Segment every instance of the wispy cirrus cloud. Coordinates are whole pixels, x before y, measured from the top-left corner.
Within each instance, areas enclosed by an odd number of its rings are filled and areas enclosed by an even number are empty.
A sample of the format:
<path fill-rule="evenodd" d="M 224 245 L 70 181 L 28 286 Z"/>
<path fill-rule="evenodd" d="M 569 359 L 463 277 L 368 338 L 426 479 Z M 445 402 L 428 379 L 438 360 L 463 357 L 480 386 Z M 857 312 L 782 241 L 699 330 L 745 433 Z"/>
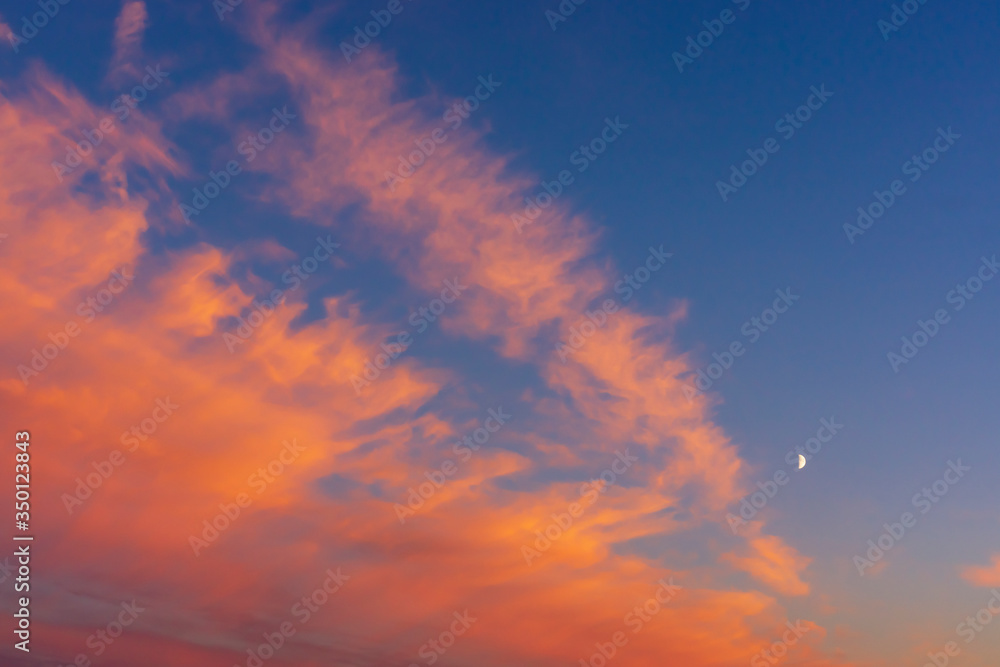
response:
<path fill-rule="evenodd" d="M 808 594 L 807 559 L 778 537 L 756 534 L 727 547 L 723 511 L 747 492 L 746 466 L 703 400 L 687 401 L 679 378 L 692 368 L 669 334 L 686 313 L 684 303 L 664 318 L 622 310 L 566 365 L 554 354 L 554 343 L 614 282 L 598 250 L 599 230 L 563 205 L 519 235 L 508 216 L 536 181 L 483 148 L 474 134 L 455 133 L 436 158 L 393 191 L 384 188 L 384 166 L 435 120 L 397 96 L 402 84 L 393 61 L 372 47 L 348 65 L 301 24 L 272 30 L 273 12 L 249 4 L 240 15 L 245 37 L 260 51 L 244 68 L 177 92 L 158 117 L 135 123 L 106 148 L 108 160 L 75 173 L 71 188 L 57 184 L 45 166 L 0 165 L 0 201 L 11 237 L 0 247 L 3 306 L 17 315 L 0 335 L 5 358 L 18 359 L 74 313 L 74 305 L 120 264 L 135 266 L 136 284 L 27 387 L 13 374 L 0 383 L 5 427 L 14 428 L 13 414 L 38 426 L 32 439 L 54 443 L 36 510 L 55 530 L 38 557 L 54 583 L 38 622 L 50 631 L 66 662 L 86 648 L 84 640 L 105 599 L 139 596 L 156 602 L 108 654 L 122 663 L 209 665 L 240 660 L 329 567 L 341 566 L 353 579 L 282 651 L 289 664 L 406 662 L 459 609 L 473 609 L 479 620 L 447 656 L 456 663 L 545 665 L 575 661 L 617 630 L 660 578 L 670 574 L 685 588 L 615 659 L 623 666 L 668 662 L 714 667 L 743 662 L 765 645 L 786 617 L 782 598 Z M 256 121 L 231 121 L 249 97 L 284 95 L 300 118 L 276 146 L 246 165 L 254 186 L 226 193 L 280 209 L 292 224 L 329 230 L 354 255 L 328 270 L 350 272 L 363 260 L 384 262 L 409 295 L 426 296 L 457 275 L 471 288 L 440 320 L 436 336 L 471 347 L 506 370 L 530 368 L 532 379 L 503 407 L 519 415 L 402 527 L 392 505 L 481 420 L 480 397 L 505 386 L 481 387 L 467 358 L 411 355 L 400 358 L 374 390 L 357 397 L 348 379 L 399 325 L 375 314 L 377 294 L 360 287 L 331 294 L 295 292 L 235 355 L 220 340 L 254 299 L 277 286 L 267 270 L 304 250 L 259 237 L 234 246 L 198 240 L 167 249 L 150 243 L 150 229 L 179 223 L 163 211 L 163 200 L 184 201 L 167 184 L 194 177 L 167 131 L 195 119 L 218 119 L 237 145 Z M 6 152 L 40 152 L 58 147 L 74 123 L 88 124 L 102 112 L 40 66 L 25 76 L 30 90 L 0 107 L 0 143 Z M 85 510 L 68 517 L 60 498 L 93 461 L 106 459 L 157 396 L 171 395 L 183 407 L 137 449 L 124 469 L 95 491 Z M 535 565 L 527 568 L 519 549 L 626 446 L 640 459 L 621 482 L 608 489 Z M 187 538 L 243 492 L 254 499 L 232 526 L 195 558 Z M 128 63 L 147 20 L 143 3 L 128 3 L 116 28 L 116 62 Z M 258 494 L 251 480 L 294 437 L 306 453 Z M 825 652 L 815 631 L 801 647 L 800 665 L 820 667 L 861 664 Z M 669 557 L 636 547 L 644 541 L 672 545 Z M 68 604 L 55 604 L 64 589 L 76 592 Z"/>
<path fill-rule="evenodd" d="M 140 63 L 142 52 L 142 42 L 145 31 L 148 25 L 148 14 L 144 0 L 126 0 L 119 15 L 116 20 L 113 47 L 113 54 L 108 73 L 108 80 L 113 83 L 119 83 L 134 78 L 141 73 L 143 68 Z"/>

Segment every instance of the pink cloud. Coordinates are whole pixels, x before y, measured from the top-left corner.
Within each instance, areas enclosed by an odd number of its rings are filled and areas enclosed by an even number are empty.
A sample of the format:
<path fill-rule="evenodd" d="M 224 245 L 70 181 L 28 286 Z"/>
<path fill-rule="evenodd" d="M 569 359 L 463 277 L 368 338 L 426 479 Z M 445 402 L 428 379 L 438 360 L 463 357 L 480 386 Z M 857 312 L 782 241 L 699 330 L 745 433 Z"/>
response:
<path fill-rule="evenodd" d="M 142 40 L 144 32 L 148 24 L 148 14 L 143 0 L 126 0 L 118 17 L 115 22 L 114 46 L 114 52 L 110 66 L 109 79 L 117 81 L 130 77 L 134 78 L 143 68 L 138 64 L 142 51 Z"/>

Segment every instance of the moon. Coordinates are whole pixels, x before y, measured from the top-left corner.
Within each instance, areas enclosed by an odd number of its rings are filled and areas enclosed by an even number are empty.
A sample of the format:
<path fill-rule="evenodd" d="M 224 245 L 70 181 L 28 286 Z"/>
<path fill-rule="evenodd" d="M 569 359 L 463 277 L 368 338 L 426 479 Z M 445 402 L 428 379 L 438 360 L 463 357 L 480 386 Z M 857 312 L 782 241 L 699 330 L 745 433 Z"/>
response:
<path fill-rule="evenodd" d="M 801 469 L 806 465 L 806 459 L 801 453 L 798 457 L 798 468 Z"/>

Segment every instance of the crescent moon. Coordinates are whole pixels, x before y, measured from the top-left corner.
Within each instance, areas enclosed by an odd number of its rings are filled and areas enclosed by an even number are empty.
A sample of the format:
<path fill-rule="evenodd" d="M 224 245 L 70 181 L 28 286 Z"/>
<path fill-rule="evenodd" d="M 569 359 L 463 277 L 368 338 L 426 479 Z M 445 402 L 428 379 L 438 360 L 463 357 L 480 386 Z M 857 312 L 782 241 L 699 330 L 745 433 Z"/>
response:
<path fill-rule="evenodd" d="M 798 455 L 798 468 L 801 469 L 806 465 L 806 459 L 802 454 Z"/>

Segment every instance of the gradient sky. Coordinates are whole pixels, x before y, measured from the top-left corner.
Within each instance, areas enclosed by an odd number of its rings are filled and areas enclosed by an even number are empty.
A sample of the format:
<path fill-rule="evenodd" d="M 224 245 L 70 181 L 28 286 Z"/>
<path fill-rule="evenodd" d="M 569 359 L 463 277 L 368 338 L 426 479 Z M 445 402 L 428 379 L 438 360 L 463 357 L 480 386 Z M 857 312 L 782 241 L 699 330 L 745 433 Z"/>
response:
<path fill-rule="evenodd" d="M 997 5 L 929 0 L 885 39 L 892 2 L 585 2 L 552 29 L 557 0 L 473 3 L 400 0 L 401 11 L 348 63 L 340 46 L 390 2 L 243 2 L 220 15 L 210 2 L 69 2 L 28 40 L 10 46 L 37 3 L 5 2 L 0 14 L 0 220 L 2 433 L 32 432 L 34 546 L 31 657 L 1 645 L 2 664 L 64 666 L 83 656 L 97 666 L 238 665 L 286 620 L 297 629 L 266 665 L 428 665 L 426 646 L 466 610 L 478 620 L 433 663 L 447 667 L 581 665 L 619 630 L 628 635 L 609 665 L 754 666 L 796 620 L 809 630 L 775 664 L 803 667 L 920 667 L 952 640 L 962 652 L 948 664 L 988 667 L 1000 656 L 1000 624 L 987 625 L 966 644 L 958 627 L 1000 587 L 996 354 L 1000 281 L 989 281 L 960 310 L 948 295 L 999 253 Z M 638 459 L 529 565 L 521 551 L 626 449 Z M 781 148 L 725 202 L 716 185 L 771 137 Z M 779 470 L 791 478 L 747 524 L 731 531 L 727 516 Z M 389 188 L 384 174 L 440 127 L 447 138 L 412 176 Z M 552 206 L 519 232 L 511 219 L 564 169 L 574 176 Z M 917 522 L 862 576 L 854 560 L 907 510 Z M 252 501 L 219 537 L 195 554 L 190 537 L 243 492 Z M 915 356 L 895 371 L 887 357 L 941 308 L 950 318 Z M 850 239 L 844 229 L 897 178 L 907 189 L 865 233 Z M 617 311 L 563 363 L 556 346 L 609 298 Z M 397 507 L 447 459 L 458 469 L 413 515 L 400 522 Z M 403 330 L 413 345 L 366 387 L 350 380 Z M 735 19 L 680 73 L 673 56 L 726 9 Z M 107 117 L 115 129 L 71 171 L 58 175 L 52 165 Z M 181 207 L 231 160 L 241 169 L 204 210 L 186 220 Z M 661 246 L 672 257 L 626 302 L 614 286 Z M 924 515 L 911 500 L 959 460 L 971 469 Z M 453 447 L 500 407 L 512 417 L 465 462 Z M 705 392 L 690 395 L 697 373 L 738 340 L 746 351 Z M 304 623 L 291 610 L 339 568 L 350 578 Z M 125 461 L 78 506 L 67 508 L 66 495 L 117 450 Z M 133 600 L 146 611 L 98 656 L 92 637 Z M 815 436 L 824 418 L 844 426 L 801 471 L 785 455 Z M 626 614 L 653 596 L 663 578 L 682 588 L 634 634 Z M 833 94 L 789 139 L 774 124 L 806 102 L 815 86 Z M 232 344 L 240 320 L 277 288 L 286 298 L 245 341 Z M 948 129 L 959 137 L 915 183 L 902 170 Z M 120 121 L 112 105 L 158 66 L 166 77 Z M 123 269 L 136 278 L 90 321 L 81 307 Z M 71 320 L 81 329 L 35 376 L 21 370 Z M 578 150 L 604 131 L 610 118 L 628 126 L 582 173 Z M 425 330 L 413 320 L 455 279 L 468 288 Z M 501 84 L 456 128 L 445 113 L 480 87 L 480 76 Z M 786 289 L 800 298 L 757 338 L 742 333 Z M 340 247 L 300 284 L 283 278 L 316 249 L 318 237 Z M 287 107 L 287 126 L 250 162 L 245 142 Z M 294 442 L 303 449 L 270 482 L 255 473 Z M 145 419 L 157 429 L 130 452 L 126 433 Z M 148 421 L 167 397 L 180 408 L 160 423 Z M 2 573 L 4 607 L 14 609 L 10 575 Z M 13 452 L 0 466 L 12 478 Z"/>

